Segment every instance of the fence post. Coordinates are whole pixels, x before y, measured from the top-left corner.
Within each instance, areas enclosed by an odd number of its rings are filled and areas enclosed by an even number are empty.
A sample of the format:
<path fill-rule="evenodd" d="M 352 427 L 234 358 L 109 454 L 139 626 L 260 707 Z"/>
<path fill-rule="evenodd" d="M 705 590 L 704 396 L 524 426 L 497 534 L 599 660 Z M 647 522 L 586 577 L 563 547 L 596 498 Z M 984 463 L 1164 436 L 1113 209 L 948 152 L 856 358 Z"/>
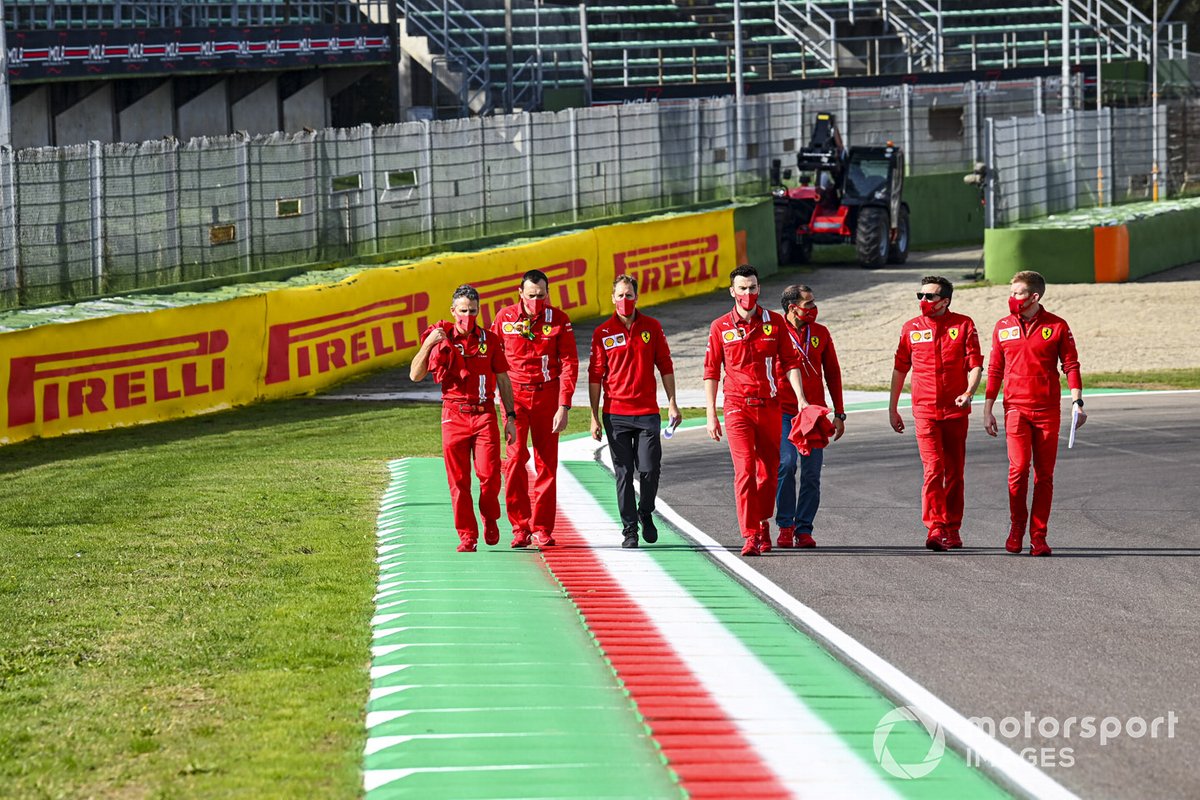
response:
<path fill-rule="evenodd" d="M 693 129 L 695 133 L 693 147 L 693 202 L 697 204 L 701 201 L 703 167 L 702 160 L 703 114 L 702 100 L 694 99 L 689 101 L 694 121 Z"/>
<path fill-rule="evenodd" d="M 480 143 L 479 148 L 479 164 L 482 190 L 481 195 L 482 199 L 481 216 L 481 233 L 482 237 L 487 237 L 488 211 L 491 194 L 489 184 L 489 177 L 486 153 L 486 132 L 487 128 L 484 118 L 477 117 L 469 120 L 468 125 L 477 125 Z"/>
<path fill-rule="evenodd" d="M 989 117 L 985 119 L 984 140 L 984 157 L 987 170 L 985 189 L 985 226 L 990 229 L 995 228 L 997 222 L 995 160 L 995 142 L 994 119 Z"/>
<path fill-rule="evenodd" d="M 374 139 L 374 128 L 368 123 L 363 123 L 360 127 L 361 134 L 363 165 L 363 194 L 367 200 L 362 206 L 367 216 L 366 222 L 367 236 L 369 240 L 366 252 L 370 254 L 376 254 L 380 252 L 378 236 L 378 211 L 379 193 L 375 190 L 376 173 Z"/>
<path fill-rule="evenodd" d="M 534 223 L 534 186 L 533 131 L 532 114 L 527 113 L 522 115 L 524 119 L 525 148 L 524 159 L 525 179 L 526 187 L 525 210 L 526 228 L 532 230 Z"/>
<path fill-rule="evenodd" d="M 1078 160 L 1078 145 L 1077 138 L 1078 134 L 1076 122 L 1078 118 L 1075 108 L 1070 108 L 1064 121 L 1069 127 L 1069 149 L 1068 162 L 1071 172 L 1071 181 L 1072 195 L 1070 199 L 1070 209 L 1075 211 L 1079 206 L 1079 189 L 1081 182 Z"/>
<path fill-rule="evenodd" d="M 17 213 L 15 193 L 15 154 L 10 146 L 5 145 L 0 148 L 0 216 L 0 256 L 3 260 L 0 264 L 0 285 L 6 300 L 10 298 L 13 302 L 4 304 L 16 306 L 21 305 L 22 285 L 22 277 L 19 265 L 19 242 L 17 232 Z"/>
<path fill-rule="evenodd" d="M 617 214 L 623 213 L 624 203 L 624 184 L 623 177 L 624 167 L 622 133 L 621 125 L 623 105 L 616 105 L 614 114 L 616 133 L 617 168 L 615 177 L 616 185 L 616 192 Z"/>
<path fill-rule="evenodd" d="M 424 173 L 424 179 L 421 184 L 422 192 L 423 224 L 428 234 L 428 244 L 432 245 L 436 243 L 436 238 L 434 208 L 434 188 L 435 184 L 433 172 L 433 148 L 431 126 L 430 121 L 424 119 L 420 121 L 422 128 L 421 166 Z"/>
<path fill-rule="evenodd" d="M 903 149 L 907 156 L 905 160 L 905 177 L 912 173 L 912 164 L 915 154 L 912 148 L 912 110 L 911 87 L 907 84 L 901 84 L 900 90 L 901 102 Z"/>
<path fill-rule="evenodd" d="M 727 156 L 726 161 L 728 168 L 729 197 L 732 201 L 736 196 L 736 166 L 738 142 L 737 137 L 737 120 L 738 112 L 736 101 L 726 99 L 726 130 Z M 732 121 L 730 111 L 732 110 Z"/>
<path fill-rule="evenodd" d="M 236 161 L 239 189 L 239 220 L 237 226 L 237 237 L 244 273 L 253 271 L 252 261 L 253 257 L 253 238 L 251 188 L 249 164 L 249 135 L 235 134 L 237 139 L 236 152 Z"/>
<path fill-rule="evenodd" d="M 970 117 L 971 155 L 972 169 L 974 164 L 979 162 L 980 158 L 979 124 L 978 115 L 978 83 L 974 79 L 967 83 L 969 92 L 968 111 Z"/>
<path fill-rule="evenodd" d="M 90 189 L 91 242 L 93 293 L 98 295 L 103 293 L 104 273 L 104 220 L 103 209 L 104 205 L 103 190 L 103 147 L 99 141 L 93 140 L 88 142 Z"/>
<path fill-rule="evenodd" d="M 577 121 L 577 110 L 572 106 L 568 111 L 570 164 L 569 166 L 572 221 L 578 223 L 580 216 L 579 169 L 579 155 Z"/>

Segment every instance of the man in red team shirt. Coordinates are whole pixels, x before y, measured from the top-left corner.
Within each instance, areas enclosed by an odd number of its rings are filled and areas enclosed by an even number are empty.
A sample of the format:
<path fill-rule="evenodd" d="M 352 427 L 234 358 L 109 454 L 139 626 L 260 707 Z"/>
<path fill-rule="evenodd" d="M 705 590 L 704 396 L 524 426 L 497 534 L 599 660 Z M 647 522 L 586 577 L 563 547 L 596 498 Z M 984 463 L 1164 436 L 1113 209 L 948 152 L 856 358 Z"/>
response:
<path fill-rule="evenodd" d="M 799 411 L 796 395 L 786 381 L 779 385 L 782 415 L 778 480 L 775 517 L 778 528 L 777 546 L 781 547 L 816 548 L 813 536 L 814 520 L 820 504 L 820 483 L 824 448 L 813 448 L 808 455 L 801 455 L 789 436 Z M 810 404 L 825 406 L 825 386 L 827 382 L 834 409 L 834 442 L 843 436 L 846 417 L 843 400 L 841 370 L 829 329 L 816 322 L 818 309 L 811 287 L 792 284 L 784 289 L 781 299 L 788 334 L 800 354 L 800 372 L 806 398 Z M 796 479 L 798 464 L 800 476 L 798 493 Z"/>
<path fill-rule="evenodd" d="M 960 529 L 963 517 L 965 449 L 971 401 L 982 375 L 982 358 L 976 327 L 969 317 L 949 311 L 953 290 L 952 284 L 943 276 L 924 277 L 917 295 L 922 314 L 904 324 L 895 356 L 889 403 L 890 424 L 897 433 L 904 433 L 905 427 L 896 405 L 907 374 L 912 369 L 911 404 L 918 446 L 924 469 L 922 516 L 927 532 L 926 547 L 937 552 L 962 546 Z"/>
<path fill-rule="evenodd" d="M 1008 481 L 1010 516 L 1010 530 L 1005 546 L 1009 553 L 1021 553 L 1028 521 L 1032 556 L 1049 556 L 1052 552 L 1046 541 L 1053 491 L 1053 480 L 1061 421 L 1059 363 L 1066 377 L 1073 405 L 1078 406 L 1077 426 L 1084 424 L 1080 363 L 1071 330 L 1063 319 L 1046 311 L 1040 303 L 1045 291 L 1045 279 L 1037 272 L 1021 271 L 1010 282 L 1009 315 L 995 323 L 984 404 L 985 432 L 994 437 L 999 431 L 992 407 L 1003 383 L 1005 429 L 1010 466 Z M 1032 509 L 1026 507 L 1031 462 L 1034 473 Z"/>
<path fill-rule="evenodd" d="M 720 441 L 723 430 L 716 411 L 717 386 L 724 368 L 724 416 L 734 468 L 734 482 L 738 520 L 744 540 L 742 556 L 758 555 L 771 549 L 769 522 L 774 510 L 779 463 L 781 424 L 778 386 L 784 379 L 791 383 L 801 409 L 808 405 L 800 379 L 799 354 L 788 335 L 783 318 L 758 305 L 759 285 L 757 270 L 751 265 L 742 265 L 731 271 L 729 291 L 735 308 L 712 322 L 705 355 L 704 372 L 708 435 L 715 441 Z"/>
<path fill-rule="evenodd" d="M 516 437 L 508 445 L 504 468 L 506 509 L 514 534 L 511 547 L 526 548 L 533 541 L 540 547 L 554 546 L 553 532 L 556 520 L 556 481 L 559 435 L 568 425 L 568 413 L 578 374 L 578 358 L 571 320 L 564 311 L 548 306 L 548 278 L 539 270 L 530 270 L 522 276 L 517 303 L 500 311 L 493 322 L 492 331 L 501 339 L 510 369 L 516 413 Z M 526 441 L 532 439 L 535 479 L 531 494 L 527 469 L 529 457 Z"/>
<path fill-rule="evenodd" d="M 604 390 L 603 427 L 611 452 L 615 473 L 618 505 L 623 527 L 623 548 L 636 548 L 639 543 L 639 520 L 645 542 L 654 544 L 658 537 L 653 518 L 661 464 L 660 420 L 654 372 L 657 366 L 668 400 L 669 425 L 676 426 L 683 420 L 677 404 L 672 360 L 666 338 L 659 321 L 636 310 L 637 279 L 623 274 L 613 281 L 614 315 L 595 330 L 592 339 L 588 372 L 591 413 L 590 430 L 593 438 L 599 442 L 601 431 L 600 397 Z M 640 504 L 635 499 L 633 481 L 635 471 L 640 477 Z"/>
<path fill-rule="evenodd" d="M 515 436 L 512 387 L 507 373 L 508 365 L 497 338 L 475 324 L 480 307 L 477 289 L 465 284 L 455 290 L 451 303 L 452 322 L 438 322 L 428 331 L 410 367 L 410 379 L 418 383 L 432 370 L 435 380 L 441 384 L 443 401 L 441 426 L 444 462 L 446 466 L 455 526 L 460 539 L 458 552 L 476 552 L 478 527 L 472 503 L 470 470 L 472 457 L 480 486 L 479 510 L 484 522 L 484 539 L 489 546 L 499 542 L 499 519 L 500 462 L 494 391 L 498 385 L 502 403 L 506 411 L 505 438 L 510 444 Z"/>

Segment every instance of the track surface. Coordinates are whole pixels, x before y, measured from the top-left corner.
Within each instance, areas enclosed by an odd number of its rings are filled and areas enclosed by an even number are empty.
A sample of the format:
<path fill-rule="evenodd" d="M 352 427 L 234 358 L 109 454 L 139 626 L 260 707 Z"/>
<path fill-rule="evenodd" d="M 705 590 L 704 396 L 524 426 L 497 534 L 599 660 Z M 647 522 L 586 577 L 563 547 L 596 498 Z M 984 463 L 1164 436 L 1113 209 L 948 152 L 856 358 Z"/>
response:
<path fill-rule="evenodd" d="M 827 451 L 816 550 L 780 552 L 750 560 L 756 568 L 969 717 L 1033 719 L 1032 736 L 999 737 L 1016 750 L 1048 747 L 1038 762 L 1050 775 L 1085 797 L 1200 796 L 1194 753 L 1200 745 L 1200 694 L 1196 672 L 1200 632 L 1200 393 L 1088 396 L 1089 420 L 1073 450 L 1060 449 L 1050 539 L 1055 555 L 1047 560 L 1006 554 L 1002 547 L 1007 531 L 1006 456 L 1002 441 L 983 434 L 981 408 L 976 408 L 968 441 L 964 550 L 948 553 L 927 552 L 919 514 L 921 470 L 911 423 L 905 436 L 890 431 L 884 410 L 851 414 L 846 436 Z M 732 548 L 741 545 L 733 512 L 732 471 L 727 445 L 710 442 L 702 428 L 683 431 L 664 449 L 663 498 L 695 524 Z M 1083 716 L 1154 719 L 1174 713 L 1173 739 L 1162 722 L 1158 738 L 1121 736 L 1101 746 L 1098 738 L 1081 738 L 1077 721 L 1069 736 L 1039 736 L 1038 721 Z"/>

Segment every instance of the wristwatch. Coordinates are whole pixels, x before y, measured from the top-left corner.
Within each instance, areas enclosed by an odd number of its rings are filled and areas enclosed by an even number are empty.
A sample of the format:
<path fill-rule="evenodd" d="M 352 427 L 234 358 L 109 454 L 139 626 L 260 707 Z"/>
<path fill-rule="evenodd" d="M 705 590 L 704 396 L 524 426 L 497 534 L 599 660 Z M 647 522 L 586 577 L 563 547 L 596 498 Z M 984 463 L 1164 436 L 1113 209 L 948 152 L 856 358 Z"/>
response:
<path fill-rule="evenodd" d="M 833 415 L 835 419 L 842 421 L 846 421 L 847 415 L 844 413 L 834 413 Z"/>
<path fill-rule="evenodd" d="M 1077 405 L 1081 408 L 1085 407 L 1084 406 L 1084 402 L 1083 399 L 1077 399 L 1073 401 L 1073 405 Z"/>

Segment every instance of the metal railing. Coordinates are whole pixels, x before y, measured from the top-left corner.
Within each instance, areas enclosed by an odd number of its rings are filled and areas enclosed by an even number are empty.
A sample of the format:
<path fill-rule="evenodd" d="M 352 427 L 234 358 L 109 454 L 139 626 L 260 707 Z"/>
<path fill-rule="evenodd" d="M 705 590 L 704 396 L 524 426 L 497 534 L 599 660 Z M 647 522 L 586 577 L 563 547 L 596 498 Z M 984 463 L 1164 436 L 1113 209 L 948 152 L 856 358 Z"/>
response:
<path fill-rule="evenodd" d="M 432 43 L 431 51 L 440 51 L 448 74 L 454 75 L 461 82 L 457 88 L 461 99 L 463 115 L 489 113 L 494 105 L 488 35 L 487 29 L 474 15 L 455 0 L 403 0 L 403 20 Z"/>
<path fill-rule="evenodd" d="M 777 26 L 815 56 L 826 69 L 838 74 L 838 63 L 836 22 L 834 18 L 817 4 L 806 0 L 801 3 L 790 0 L 775 0 L 775 18 Z"/>

